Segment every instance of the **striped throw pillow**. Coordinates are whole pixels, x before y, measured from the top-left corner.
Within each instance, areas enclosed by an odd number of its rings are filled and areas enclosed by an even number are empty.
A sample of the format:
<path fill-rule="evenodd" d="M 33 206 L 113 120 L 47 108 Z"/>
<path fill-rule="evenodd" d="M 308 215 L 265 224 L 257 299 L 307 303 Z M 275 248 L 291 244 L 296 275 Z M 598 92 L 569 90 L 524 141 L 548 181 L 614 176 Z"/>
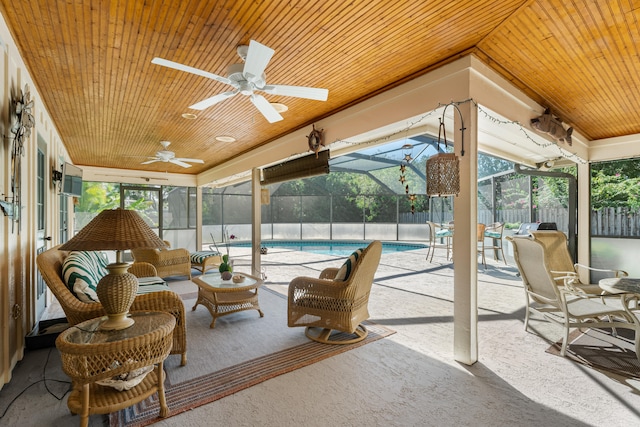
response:
<path fill-rule="evenodd" d="M 339 270 L 334 280 L 339 281 L 347 281 L 349 278 L 355 266 L 365 248 L 359 248 L 348 257 Z"/>
<path fill-rule="evenodd" d="M 84 302 L 99 302 L 96 292 L 96 287 L 101 278 L 107 275 L 108 271 L 106 267 L 108 263 L 108 259 L 104 253 L 95 251 L 72 251 L 66 258 L 63 264 L 62 270 L 64 281 L 71 292 L 75 294 L 77 298 Z"/>

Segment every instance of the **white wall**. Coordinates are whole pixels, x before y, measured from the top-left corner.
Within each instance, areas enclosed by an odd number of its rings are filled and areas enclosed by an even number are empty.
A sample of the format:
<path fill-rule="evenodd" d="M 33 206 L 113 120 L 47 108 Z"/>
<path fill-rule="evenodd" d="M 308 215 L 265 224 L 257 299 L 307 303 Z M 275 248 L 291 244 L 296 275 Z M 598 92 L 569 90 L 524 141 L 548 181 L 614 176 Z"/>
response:
<path fill-rule="evenodd" d="M 59 165 L 60 159 L 67 159 L 67 154 L 49 115 L 21 57 L 3 18 L 0 15 L 0 129 L 3 138 L 0 147 L 0 199 L 12 201 L 11 176 L 13 134 L 10 129 L 15 119 L 12 115 L 12 102 L 28 83 L 34 106 L 32 110 L 36 123 L 24 145 L 24 154 L 21 159 L 21 180 L 22 184 L 20 214 L 22 223 L 18 224 L 0 213 L 0 388 L 10 380 L 13 367 L 23 356 L 24 337 L 32 328 L 36 321 L 35 294 L 36 269 L 35 265 L 36 233 L 36 185 L 38 136 L 46 147 L 46 210 L 46 219 L 49 229 L 47 233 L 55 239 L 49 245 L 57 243 L 59 216 L 59 197 L 51 182 L 51 169 Z"/>

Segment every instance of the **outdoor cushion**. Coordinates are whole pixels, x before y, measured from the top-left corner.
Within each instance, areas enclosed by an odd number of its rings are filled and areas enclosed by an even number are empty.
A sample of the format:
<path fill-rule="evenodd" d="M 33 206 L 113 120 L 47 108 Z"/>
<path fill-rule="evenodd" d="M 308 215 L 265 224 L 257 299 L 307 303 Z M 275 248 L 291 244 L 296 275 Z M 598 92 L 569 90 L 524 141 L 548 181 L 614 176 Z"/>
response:
<path fill-rule="evenodd" d="M 137 295 L 145 294 L 153 292 L 166 290 L 170 290 L 169 286 L 162 278 L 158 277 L 142 277 L 138 278 L 139 284 Z"/>
<path fill-rule="evenodd" d="M 338 271 L 336 275 L 334 280 L 339 281 L 347 281 L 349 278 L 360 256 L 364 250 L 364 248 L 358 249 L 349 256 Z"/>
<path fill-rule="evenodd" d="M 452 237 L 453 235 L 451 231 L 447 229 L 443 229 L 436 232 L 436 237 L 439 238 L 448 237 Z"/>
<path fill-rule="evenodd" d="M 490 238 L 499 239 L 501 238 L 501 233 L 499 233 L 491 231 L 485 231 L 485 236 Z"/>
<path fill-rule="evenodd" d="M 222 255 L 218 252 L 214 251 L 197 251 L 190 254 L 190 259 L 192 263 L 198 264 L 202 264 L 205 259 L 210 257 L 213 256 L 218 256 Z"/>
<path fill-rule="evenodd" d="M 65 258 L 62 269 L 64 281 L 71 292 L 79 299 L 84 302 L 97 302 L 98 298 L 96 292 L 96 287 L 101 278 L 105 276 L 108 272 L 106 267 L 108 263 L 107 257 L 104 253 L 96 251 L 73 251 Z"/>

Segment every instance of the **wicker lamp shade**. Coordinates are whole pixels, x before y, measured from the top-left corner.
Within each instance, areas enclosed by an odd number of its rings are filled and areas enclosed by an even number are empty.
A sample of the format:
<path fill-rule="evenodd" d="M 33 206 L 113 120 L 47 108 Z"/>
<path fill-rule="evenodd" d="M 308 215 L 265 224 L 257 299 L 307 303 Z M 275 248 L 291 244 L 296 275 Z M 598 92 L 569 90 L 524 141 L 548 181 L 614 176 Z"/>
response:
<path fill-rule="evenodd" d="M 144 221 L 136 211 L 119 209 L 104 210 L 90 222 L 76 235 L 62 246 L 60 250 L 125 250 L 135 248 L 156 248 L 165 247 L 164 243 Z"/>
<path fill-rule="evenodd" d="M 137 248 L 156 248 L 165 247 L 164 243 L 144 221 L 137 212 L 123 209 L 103 210 L 75 236 L 59 248 L 63 250 L 91 251 L 116 250 L 116 262 L 108 265 L 109 274 L 103 277 L 97 285 L 96 292 L 109 320 L 101 325 L 101 329 L 123 329 L 131 326 L 135 321 L 128 316 L 129 309 L 135 298 L 138 287 L 138 279 L 132 274 L 127 272 L 130 264 L 122 261 L 122 250 Z"/>
<path fill-rule="evenodd" d="M 428 196 L 445 196 L 458 195 L 460 191 L 459 164 L 459 158 L 453 153 L 439 153 L 427 159 L 426 166 L 426 192 Z"/>

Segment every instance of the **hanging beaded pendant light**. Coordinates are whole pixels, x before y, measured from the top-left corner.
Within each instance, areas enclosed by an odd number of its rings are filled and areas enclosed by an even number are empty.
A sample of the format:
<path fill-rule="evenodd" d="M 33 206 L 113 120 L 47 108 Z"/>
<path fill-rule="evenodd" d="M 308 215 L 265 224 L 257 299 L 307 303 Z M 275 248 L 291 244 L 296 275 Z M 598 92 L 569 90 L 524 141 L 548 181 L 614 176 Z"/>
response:
<path fill-rule="evenodd" d="M 426 166 L 426 192 L 428 196 L 433 196 L 440 197 L 445 196 L 458 195 L 460 191 L 459 159 L 455 153 L 440 152 L 441 137 L 444 141 L 445 151 L 448 147 L 445 126 L 443 119 L 445 114 L 443 110 L 443 118 L 439 118 L 438 153 L 427 159 Z M 461 130 L 464 132 L 464 125 Z M 462 155 L 465 155 L 463 150 Z"/>

